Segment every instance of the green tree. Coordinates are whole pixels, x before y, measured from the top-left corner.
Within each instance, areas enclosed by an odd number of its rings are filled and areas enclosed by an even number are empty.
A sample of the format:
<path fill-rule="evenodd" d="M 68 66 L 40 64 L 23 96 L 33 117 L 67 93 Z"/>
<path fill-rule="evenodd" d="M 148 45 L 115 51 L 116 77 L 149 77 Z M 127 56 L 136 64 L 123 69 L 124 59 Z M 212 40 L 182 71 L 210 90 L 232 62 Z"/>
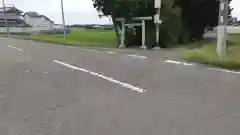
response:
<path fill-rule="evenodd" d="M 182 11 L 181 17 L 184 29 L 185 33 L 188 33 L 190 42 L 191 41 L 200 40 L 202 40 L 205 29 L 208 26 L 213 27 L 217 26 L 218 22 L 219 8 L 219 1 L 215 0 L 175 0 L 175 5 L 177 5 L 181 7 Z M 232 7 L 231 9 L 229 5 L 229 16 L 231 16 Z M 232 1 L 231 0 L 228 2 L 230 3 Z"/>
<path fill-rule="evenodd" d="M 189 41 L 195 41 L 202 40 L 205 29 L 208 26 L 212 27 L 217 26 L 218 22 L 219 6 L 219 1 L 215 0 L 162 0 L 161 18 L 163 22 L 160 29 L 160 41 L 163 46 L 167 46 L 170 44 L 185 43 Z M 109 16 L 112 18 L 114 27 L 116 32 L 117 41 L 119 42 L 119 35 L 118 28 L 119 24 L 117 23 L 116 18 L 121 17 L 126 19 L 131 22 L 130 18 L 134 16 L 152 16 L 155 11 L 153 4 L 154 4 L 154 0 L 93 0 L 94 4 L 93 5 L 100 14 L 101 15 Z M 147 21 L 147 44 L 154 44 L 155 40 L 155 27 L 153 21 Z M 138 40 L 141 40 L 141 30 L 137 30 L 137 36 Z M 229 17 L 232 9 L 229 6 Z"/>

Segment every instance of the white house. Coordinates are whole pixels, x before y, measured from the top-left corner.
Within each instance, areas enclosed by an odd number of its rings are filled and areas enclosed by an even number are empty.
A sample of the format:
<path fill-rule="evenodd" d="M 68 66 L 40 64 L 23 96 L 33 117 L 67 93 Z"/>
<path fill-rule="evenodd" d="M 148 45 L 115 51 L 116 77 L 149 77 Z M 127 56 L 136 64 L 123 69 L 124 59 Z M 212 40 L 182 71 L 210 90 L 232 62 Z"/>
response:
<path fill-rule="evenodd" d="M 53 26 L 54 22 L 47 17 L 43 15 L 40 15 L 36 12 L 26 12 L 23 16 L 24 19 L 26 23 L 32 26 L 33 30 L 33 31 L 48 30 L 52 30 L 53 28 Z"/>

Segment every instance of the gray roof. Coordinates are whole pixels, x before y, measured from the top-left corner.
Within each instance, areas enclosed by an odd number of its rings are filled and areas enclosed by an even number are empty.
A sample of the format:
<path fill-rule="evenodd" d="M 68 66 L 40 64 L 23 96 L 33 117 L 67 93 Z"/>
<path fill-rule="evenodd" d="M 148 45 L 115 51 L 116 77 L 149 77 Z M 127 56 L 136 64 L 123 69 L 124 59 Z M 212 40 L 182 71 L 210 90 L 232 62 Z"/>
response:
<path fill-rule="evenodd" d="M 22 11 L 13 6 L 9 7 L 5 7 L 5 11 L 8 12 L 13 12 L 22 13 Z M 0 7 L 0 12 L 4 12 L 4 8 L 2 7 Z"/>
<path fill-rule="evenodd" d="M 40 17 L 40 15 L 36 12 L 28 12 L 24 13 L 31 17 Z"/>

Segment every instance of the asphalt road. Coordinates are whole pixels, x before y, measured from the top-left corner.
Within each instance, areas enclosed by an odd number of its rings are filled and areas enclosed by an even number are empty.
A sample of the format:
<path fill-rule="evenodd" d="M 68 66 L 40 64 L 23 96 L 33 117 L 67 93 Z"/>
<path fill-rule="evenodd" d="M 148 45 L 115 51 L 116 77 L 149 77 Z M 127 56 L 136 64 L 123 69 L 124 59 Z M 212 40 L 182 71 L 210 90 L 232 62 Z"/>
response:
<path fill-rule="evenodd" d="M 0 38 L 0 135 L 239 135 L 240 133 L 240 72 L 211 68 L 188 63 L 180 63 L 176 54 L 170 51 L 126 51 L 114 49 L 89 49 L 78 47 L 72 47 L 48 44 L 15 39 Z"/>

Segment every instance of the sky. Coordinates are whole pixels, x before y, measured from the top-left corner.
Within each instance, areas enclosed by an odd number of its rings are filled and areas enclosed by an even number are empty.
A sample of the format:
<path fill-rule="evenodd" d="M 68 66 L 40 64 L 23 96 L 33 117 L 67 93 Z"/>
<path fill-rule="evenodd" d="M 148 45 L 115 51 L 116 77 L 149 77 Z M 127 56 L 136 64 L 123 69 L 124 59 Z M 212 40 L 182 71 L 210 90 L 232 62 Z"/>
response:
<path fill-rule="evenodd" d="M 104 18 L 100 19 L 98 16 L 98 14 L 92 5 L 92 0 L 63 0 L 64 2 L 64 7 L 66 24 L 107 24 L 111 23 L 108 18 Z M 35 11 L 48 17 L 54 21 L 56 23 L 61 23 L 61 0 L 5 0 L 6 5 L 11 5 L 11 4 L 25 12 L 30 11 Z M 234 17 L 238 17 L 239 21 L 240 19 L 240 0 L 232 0 L 231 6 L 234 8 L 233 15 Z"/>

